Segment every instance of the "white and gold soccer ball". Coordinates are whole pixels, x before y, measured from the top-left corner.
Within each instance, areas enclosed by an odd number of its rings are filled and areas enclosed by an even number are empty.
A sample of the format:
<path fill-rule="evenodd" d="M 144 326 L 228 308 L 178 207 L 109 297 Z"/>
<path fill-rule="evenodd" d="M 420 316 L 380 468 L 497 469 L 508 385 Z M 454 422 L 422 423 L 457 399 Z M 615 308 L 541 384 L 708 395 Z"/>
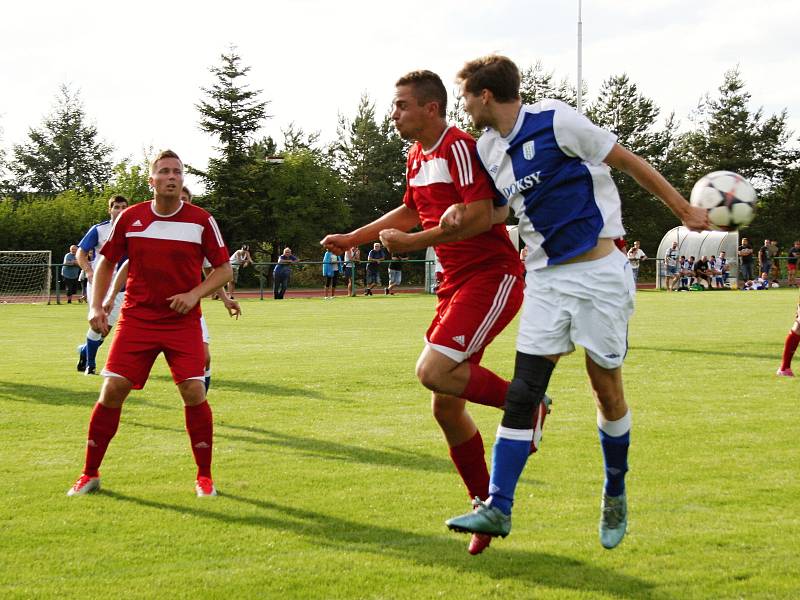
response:
<path fill-rule="evenodd" d="M 715 171 L 704 176 L 695 184 L 691 192 L 690 199 L 690 204 L 707 210 L 709 220 L 715 229 L 726 231 L 734 231 L 749 224 L 753 220 L 757 198 L 756 191 L 748 180 L 736 173 L 728 171 Z"/>

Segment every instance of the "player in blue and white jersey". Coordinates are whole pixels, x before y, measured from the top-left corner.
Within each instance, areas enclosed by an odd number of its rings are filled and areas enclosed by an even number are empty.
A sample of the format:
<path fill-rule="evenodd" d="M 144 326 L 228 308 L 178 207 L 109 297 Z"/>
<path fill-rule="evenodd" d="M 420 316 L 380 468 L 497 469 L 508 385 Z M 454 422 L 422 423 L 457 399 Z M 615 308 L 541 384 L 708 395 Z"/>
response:
<path fill-rule="evenodd" d="M 114 224 L 119 215 L 128 207 L 128 201 L 124 196 L 114 195 L 108 200 L 109 214 L 110 218 L 91 227 L 80 242 L 77 257 L 78 262 L 84 272 L 87 279 L 87 298 L 91 298 L 91 287 L 94 271 L 94 267 L 100 256 L 99 252 L 111 233 Z M 96 354 L 104 339 L 103 335 L 90 328 L 86 332 L 86 341 L 78 347 L 79 357 L 76 370 L 92 376 L 96 371 Z M 115 297 L 113 308 L 108 317 L 109 323 L 109 328 L 113 327 L 118 317 L 124 298 L 124 288 Z"/>
<path fill-rule="evenodd" d="M 709 227 L 706 211 L 692 206 L 646 161 L 617 144 L 615 135 L 598 127 L 563 102 L 551 99 L 523 106 L 519 94 L 520 75 L 515 63 L 503 56 L 489 56 L 467 63 L 457 76 L 465 108 L 476 127 L 487 128 L 478 141 L 478 156 L 519 220 L 519 232 L 528 248 L 526 285 L 513 379 L 506 395 L 504 414 L 495 442 L 489 501 L 475 503 L 475 510 L 446 522 L 451 529 L 505 537 L 510 531 L 514 490 L 528 458 L 532 417 L 547 388 L 552 371 L 561 356 L 572 352 L 576 343 L 586 348 L 585 364 L 596 402 L 599 434 L 605 465 L 605 475 L 599 532 L 602 546 L 613 549 L 623 538 L 627 522 L 625 478 L 632 415 L 624 398 L 621 368 L 627 349 L 627 323 L 632 312 L 635 292 L 629 261 L 614 246 L 612 239 L 624 236 L 619 195 L 610 174 L 609 165 L 626 173 L 650 193 L 661 199 L 690 230 L 703 230 Z M 442 217 L 445 224 L 457 224 L 457 209 Z"/>

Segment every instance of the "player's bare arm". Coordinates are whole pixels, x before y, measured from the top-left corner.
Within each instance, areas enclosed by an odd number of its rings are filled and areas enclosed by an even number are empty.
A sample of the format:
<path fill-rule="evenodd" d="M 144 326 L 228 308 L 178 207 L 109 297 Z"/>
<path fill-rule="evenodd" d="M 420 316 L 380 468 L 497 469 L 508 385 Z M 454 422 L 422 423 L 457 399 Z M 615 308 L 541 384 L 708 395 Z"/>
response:
<path fill-rule="evenodd" d="M 451 205 L 447 208 L 440 219 L 440 226 L 446 230 L 460 228 L 466 206 L 463 202 Z M 502 206 L 493 206 L 492 224 L 504 223 L 508 219 L 509 213 L 509 207 L 507 204 Z"/>
<path fill-rule="evenodd" d="M 237 301 L 229 297 L 225 285 L 224 285 L 214 292 L 212 292 L 218 296 L 229 313 L 229 316 L 234 317 L 238 320 L 239 317 L 242 313 L 241 308 Z M 209 267 L 203 267 L 203 274 L 206 279 L 213 272 L 213 268 Z"/>
<path fill-rule="evenodd" d="M 379 238 L 380 232 L 385 229 L 396 229 L 402 231 L 407 231 L 419 224 L 419 217 L 416 211 L 403 204 L 370 223 L 347 234 L 329 234 L 320 243 L 324 248 L 337 254 L 341 254 L 352 247 L 373 241 Z"/>
<path fill-rule="evenodd" d="M 113 308 L 116 296 L 120 291 L 127 279 L 129 267 L 129 260 L 126 260 L 120 267 L 115 274 L 112 283 L 111 288 L 104 301 L 103 308 L 106 314 L 110 314 Z"/>
<path fill-rule="evenodd" d="M 91 263 L 90 264 L 88 253 L 84 249 L 79 247 L 76 256 L 77 261 L 82 270 L 85 272 L 88 283 L 93 283 L 93 274 L 94 274 Z"/>
<path fill-rule="evenodd" d="M 188 313 L 202 298 L 220 287 L 232 279 L 232 269 L 229 263 L 224 263 L 214 268 L 209 277 L 193 289 L 187 292 L 171 296 L 166 299 L 170 301 L 170 308 L 182 314 Z"/>
<path fill-rule="evenodd" d="M 92 289 L 92 295 L 89 316 L 90 327 L 95 331 L 105 336 L 109 333 L 109 329 L 107 315 L 103 306 L 104 300 L 111 283 L 114 271 L 114 264 L 101 256 L 98 261 L 96 269 L 94 273 L 94 281 Z"/>
<path fill-rule="evenodd" d="M 669 182 L 654 168 L 645 160 L 616 143 L 603 162 L 633 177 L 641 187 L 664 202 L 670 209 L 684 224 L 689 229 L 695 231 L 702 231 L 710 229 L 707 212 L 700 208 L 691 206 Z"/>
<path fill-rule="evenodd" d="M 469 203 L 465 207 L 458 226 L 445 229 L 440 225 L 420 232 L 410 233 L 405 233 L 396 229 L 387 229 L 380 232 L 380 240 L 390 251 L 403 253 L 421 249 L 431 246 L 466 239 L 487 231 L 493 226 L 493 202 L 490 198 Z"/>

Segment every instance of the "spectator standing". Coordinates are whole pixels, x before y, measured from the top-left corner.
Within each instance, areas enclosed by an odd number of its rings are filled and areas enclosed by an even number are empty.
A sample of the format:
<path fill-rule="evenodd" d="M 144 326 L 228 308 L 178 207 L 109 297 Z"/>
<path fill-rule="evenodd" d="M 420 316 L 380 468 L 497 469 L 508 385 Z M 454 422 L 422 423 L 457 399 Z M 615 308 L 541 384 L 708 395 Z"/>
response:
<path fill-rule="evenodd" d="M 238 284 L 239 270 L 253 263 L 252 258 L 250 254 L 248 245 L 243 245 L 240 249 L 234 252 L 230 257 L 230 263 L 233 274 L 233 278 L 228 284 L 228 291 L 230 298 L 232 298 L 235 290 L 236 284 Z"/>
<path fill-rule="evenodd" d="M 355 275 L 360 259 L 360 250 L 358 246 L 353 246 L 345 251 L 344 256 L 344 265 L 343 276 L 346 283 L 349 297 L 353 295 L 353 291 Z"/>
<path fill-rule="evenodd" d="M 780 264 L 778 257 L 780 255 L 780 251 L 777 240 L 771 240 L 770 246 L 771 266 L 771 278 L 774 283 L 779 283 L 781 276 Z"/>
<path fill-rule="evenodd" d="M 69 252 L 65 254 L 61 271 L 62 280 L 64 284 L 68 304 L 72 304 L 72 296 L 77 292 L 79 285 L 78 279 L 82 270 L 79 265 L 77 259 L 78 246 L 73 244 L 69 247 Z"/>
<path fill-rule="evenodd" d="M 647 257 L 643 250 L 640 247 L 640 241 L 635 241 L 633 246 L 628 250 L 627 255 L 629 261 L 631 265 L 633 275 L 634 283 L 637 283 L 640 264 L 640 261 L 646 259 Z"/>
<path fill-rule="evenodd" d="M 392 253 L 388 267 L 388 285 L 385 289 L 385 295 L 394 295 L 394 288 L 400 285 L 402 278 L 402 262 L 408 259 L 407 255 Z"/>
<path fill-rule="evenodd" d="M 787 262 L 788 286 L 792 286 L 797 287 L 796 280 L 796 273 L 798 258 L 800 255 L 800 241 L 795 241 L 787 253 Z"/>
<path fill-rule="evenodd" d="M 331 251 L 327 250 L 324 255 L 322 269 L 325 282 L 324 297 L 325 301 L 334 297 L 339 273 L 339 257 Z"/>
<path fill-rule="evenodd" d="M 291 272 L 291 264 L 298 262 L 298 258 L 292 254 L 291 248 L 286 247 L 278 258 L 278 261 L 273 270 L 273 289 L 274 299 L 283 299 L 289 284 Z"/>
<path fill-rule="evenodd" d="M 753 255 L 754 251 L 747 238 L 742 238 L 741 244 L 738 248 L 737 254 L 739 258 L 740 268 L 740 275 L 743 281 L 748 281 L 753 279 L 753 269 L 754 259 Z"/>
<path fill-rule="evenodd" d="M 667 251 L 664 258 L 665 262 L 666 286 L 667 291 L 674 291 L 675 288 L 679 281 L 678 272 L 678 250 L 677 252 L 678 243 L 676 240 Z"/>
<path fill-rule="evenodd" d="M 386 257 L 380 242 L 373 243 L 373 249 L 368 252 L 368 261 L 366 267 L 366 279 L 365 296 L 373 296 L 372 289 L 377 285 L 381 285 L 380 272 L 380 264 Z"/>
<path fill-rule="evenodd" d="M 758 250 L 759 271 L 762 279 L 768 280 L 770 274 L 772 259 L 772 257 L 769 239 L 764 239 L 764 245 Z"/>

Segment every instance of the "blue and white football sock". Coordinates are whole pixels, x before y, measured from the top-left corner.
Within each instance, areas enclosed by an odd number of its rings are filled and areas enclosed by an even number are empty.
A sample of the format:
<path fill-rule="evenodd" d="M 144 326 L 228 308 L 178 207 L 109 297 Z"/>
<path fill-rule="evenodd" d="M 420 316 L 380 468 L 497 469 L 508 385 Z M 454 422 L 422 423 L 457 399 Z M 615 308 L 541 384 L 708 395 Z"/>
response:
<path fill-rule="evenodd" d="M 511 514 L 514 497 L 515 489 L 530 454 L 531 442 L 533 438 L 533 429 L 523 430 L 507 428 L 499 425 L 493 451 L 492 467 L 489 490 L 490 498 L 490 505 L 498 509 L 507 515 Z"/>
<path fill-rule="evenodd" d="M 604 486 L 605 492 L 608 496 L 615 497 L 622 495 L 625 491 L 625 475 L 628 470 L 627 456 L 630 443 L 630 431 L 632 423 L 630 408 L 623 417 L 615 421 L 608 421 L 598 410 L 597 417 L 599 436 L 604 459 L 605 471 L 605 482 Z"/>
<path fill-rule="evenodd" d="M 102 344 L 104 339 L 102 335 L 89 328 L 87 334 L 85 347 L 86 349 L 87 367 L 96 368 L 96 357 L 98 349 Z"/>

